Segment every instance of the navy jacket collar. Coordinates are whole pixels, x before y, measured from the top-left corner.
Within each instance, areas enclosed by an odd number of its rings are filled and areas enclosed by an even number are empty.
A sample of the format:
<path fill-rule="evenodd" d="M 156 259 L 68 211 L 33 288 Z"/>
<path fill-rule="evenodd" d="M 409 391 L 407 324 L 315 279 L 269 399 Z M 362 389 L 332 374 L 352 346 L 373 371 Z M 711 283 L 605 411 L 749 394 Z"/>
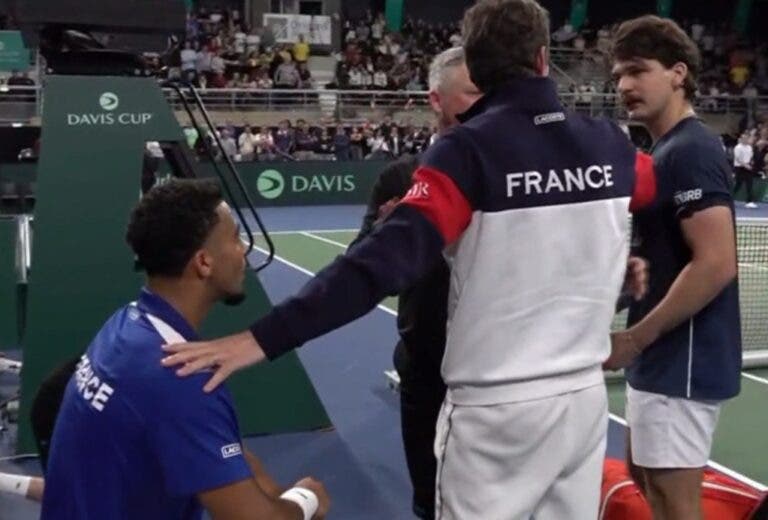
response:
<path fill-rule="evenodd" d="M 188 341 L 195 341 L 199 340 L 199 335 L 180 313 L 165 300 L 145 287 L 141 291 L 137 304 L 138 308 L 143 312 L 153 315 L 165 322 L 180 334 Z"/>
<path fill-rule="evenodd" d="M 563 110 L 557 91 L 556 83 L 548 77 L 536 77 L 513 80 L 487 93 L 470 107 L 467 111 L 458 116 L 459 122 L 463 122 L 479 114 L 497 107 L 511 109 L 519 112 L 532 113 L 545 113 L 551 111 L 559 111 Z"/>

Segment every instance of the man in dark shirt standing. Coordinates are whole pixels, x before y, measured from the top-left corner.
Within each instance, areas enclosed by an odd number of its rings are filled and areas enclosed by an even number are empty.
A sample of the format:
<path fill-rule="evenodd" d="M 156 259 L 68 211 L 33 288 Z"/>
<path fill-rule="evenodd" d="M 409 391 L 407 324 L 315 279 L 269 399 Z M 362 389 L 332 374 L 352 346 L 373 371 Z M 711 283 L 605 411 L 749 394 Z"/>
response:
<path fill-rule="evenodd" d="M 436 460 L 433 449 L 437 419 L 446 389 L 439 370 L 445 348 L 449 275 L 449 268 L 444 260 L 440 260 L 425 277 L 399 295 L 397 323 L 400 339 L 394 351 L 394 364 L 400 378 L 401 424 L 406 458 L 413 488 L 413 511 L 419 518 L 428 519 L 434 518 Z M 436 56 L 430 67 L 429 82 L 429 98 L 441 132 L 459 123 L 455 115 L 466 111 L 482 94 L 470 80 L 462 47 L 449 49 Z M 385 217 L 412 186 L 412 175 L 418 166 L 418 158 L 413 155 L 406 155 L 384 168 L 374 186 L 360 232 L 353 245 L 369 234 L 377 222 Z"/>
<path fill-rule="evenodd" d="M 308 127 L 306 121 L 302 119 L 298 119 L 296 123 L 296 129 L 294 133 L 295 145 L 295 150 L 294 155 L 297 160 L 309 160 L 314 158 L 314 154 L 317 148 L 318 140 L 312 129 Z"/>
<path fill-rule="evenodd" d="M 290 124 L 288 120 L 281 120 L 278 129 L 274 135 L 274 143 L 275 149 L 281 157 L 281 159 L 284 159 L 292 153 L 296 144 L 293 131 L 290 127 Z"/>
<path fill-rule="evenodd" d="M 648 259 L 652 265 L 648 297 L 630 306 L 628 330 L 614 335 L 612 355 L 606 364 L 610 368 L 627 367 L 627 417 L 630 429 L 628 459 L 633 476 L 649 500 L 656 518 L 701 519 L 700 492 L 703 468 L 707 463 L 721 402 L 737 395 L 740 389 L 741 350 L 734 207 L 729 187 L 730 168 L 718 138 L 696 118 L 691 105 L 701 58 L 695 44 L 673 21 L 646 16 L 623 23 L 615 35 L 613 73 L 630 118 L 644 123 L 654 140 L 652 152 L 657 182 L 657 198 L 651 206 L 635 214 L 633 236 L 635 253 Z"/>

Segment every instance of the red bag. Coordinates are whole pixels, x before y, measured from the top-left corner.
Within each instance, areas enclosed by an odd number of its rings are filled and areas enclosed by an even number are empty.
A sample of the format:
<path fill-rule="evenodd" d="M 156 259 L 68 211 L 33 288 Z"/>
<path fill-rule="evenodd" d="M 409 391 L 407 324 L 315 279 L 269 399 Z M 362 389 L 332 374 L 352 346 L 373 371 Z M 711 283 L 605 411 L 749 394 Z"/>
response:
<path fill-rule="evenodd" d="M 705 469 L 702 487 L 702 507 L 705 520 L 749 520 L 764 496 L 761 492 L 728 476 L 710 469 Z M 604 465 L 599 520 L 653 520 L 651 510 L 645 498 L 631 479 L 624 460 L 606 458 Z"/>

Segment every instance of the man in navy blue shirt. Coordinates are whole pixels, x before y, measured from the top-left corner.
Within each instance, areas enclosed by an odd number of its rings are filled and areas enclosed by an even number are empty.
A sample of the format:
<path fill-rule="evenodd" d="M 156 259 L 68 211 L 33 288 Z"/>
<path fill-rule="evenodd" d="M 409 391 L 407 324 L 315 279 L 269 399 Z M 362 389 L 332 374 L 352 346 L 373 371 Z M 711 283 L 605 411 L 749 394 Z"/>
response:
<path fill-rule="evenodd" d="M 215 182 L 177 180 L 151 190 L 133 211 L 125 238 L 148 274 L 147 284 L 136 301 L 117 311 L 98 332 L 77 367 L 67 387 L 56 423 L 48 463 L 42 511 L 42 519 L 200 519 L 205 508 L 216 519 L 254 518 L 271 519 L 321 518 L 327 510 L 329 500 L 321 484 L 307 477 L 283 494 L 242 443 L 231 394 L 224 386 L 207 395 L 200 390 L 205 376 L 182 379 L 160 365 L 163 342 L 199 340 L 197 330 L 217 301 L 236 305 L 244 296 L 242 291 L 246 262 L 238 228 Z"/>
<path fill-rule="evenodd" d="M 700 58 L 696 44 L 674 23 L 651 15 L 622 23 L 615 36 L 613 73 L 630 118 L 644 123 L 654 140 L 652 152 L 657 182 L 657 197 L 652 205 L 634 215 L 633 252 L 650 260 L 651 269 L 648 297 L 630 306 L 628 330 L 614 335 L 612 355 L 607 364 L 609 368 L 627 367 L 627 417 L 630 428 L 628 458 L 635 479 L 648 497 L 656 518 L 701 518 L 700 489 L 703 468 L 707 463 L 721 402 L 737 395 L 740 389 L 741 348 L 734 210 L 729 184 L 730 168 L 718 138 L 695 117 L 692 107 Z"/>

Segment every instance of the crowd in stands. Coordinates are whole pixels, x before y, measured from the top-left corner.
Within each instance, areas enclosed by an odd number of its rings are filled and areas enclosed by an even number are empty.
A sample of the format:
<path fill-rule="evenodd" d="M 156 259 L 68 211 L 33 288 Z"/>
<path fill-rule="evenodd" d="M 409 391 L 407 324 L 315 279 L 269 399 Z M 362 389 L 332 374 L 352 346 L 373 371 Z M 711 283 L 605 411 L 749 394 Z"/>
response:
<path fill-rule="evenodd" d="M 418 91 L 426 90 L 429 63 L 434 56 L 447 48 L 462 44 L 458 22 L 450 24 L 430 23 L 420 20 L 406 19 L 398 33 L 390 32 L 386 26 L 386 22 L 382 13 L 374 15 L 369 11 L 361 20 L 346 20 L 343 24 L 342 33 L 343 49 L 338 58 L 335 80 L 329 87 L 345 89 L 400 90 Z"/>
<path fill-rule="evenodd" d="M 202 88 L 267 89 L 273 88 L 288 89 L 304 89 L 313 88 L 313 81 L 308 65 L 310 47 L 304 35 L 300 35 L 298 41 L 291 43 L 281 43 L 277 41 L 270 27 L 248 27 L 238 10 L 209 11 L 202 8 L 188 15 L 185 38 L 177 43 L 171 52 L 167 72 L 169 77 L 181 77 Z M 155 66 L 159 69 L 161 65 L 159 57 L 155 57 Z"/>
<path fill-rule="evenodd" d="M 270 27 L 249 27 L 239 10 L 227 9 L 211 10 L 201 7 L 188 15 L 185 37 L 176 42 L 166 61 L 159 56 L 149 57 L 150 65 L 172 77 L 182 77 L 203 88 L 267 89 L 310 89 L 320 87 L 345 89 L 422 91 L 427 89 L 428 66 L 433 56 L 447 48 L 462 44 L 459 23 L 436 23 L 407 17 L 398 33 L 389 30 L 383 13 L 367 12 L 360 20 L 347 19 L 342 22 L 342 49 L 335 55 L 337 62 L 334 80 L 326 85 L 315 84 L 308 63 L 311 50 L 304 34 L 291 44 L 278 42 Z M 750 98 L 768 94 L 768 38 L 760 42 L 746 40 L 738 35 L 727 22 L 717 25 L 706 25 L 697 20 L 682 20 L 681 25 L 699 45 L 703 60 L 698 92 L 706 96 L 743 96 Z M 610 48 L 611 35 L 616 25 L 596 28 L 587 20 L 577 32 L 567 20 L 552 33 L 552 48 L 578 51 L 571 56 L 581 65 L 603 61 Z M 564 87 L 578 97 L 580 103 L 589 105 L 596 96 L 614 93 L 614 86 L 607 76 L 581 79 L 577 73 L 578 83 Z M 8 84 L 28 84 L 29 77 L 20 74 L 8 79 Z M 709 99 L 710 110 L 718 110 L 718 101 Z"/>
<path fill-rule="evenodd" d="M 216 160 L 222 160 L 222 154 L 227 154 L 234 162 L 313 160 L 383 160 L 395 158 L 405 154 L 419 154 L 436 138 L 437 130 L 436 126 L 418 126 L 407 120 L 396 122 L 389 116 L 385 116 L 380 123 L 366 122 L 352 126 L 325 120 L 312 125 L 300 118 L 293 123 L 286 118 L 273 127 L 245 125 L 241 127 L 228 123 L 216 129 L 223 148 L 215 146 L 213 135 L 200 136 L 194 128 L 189 127 L 184 130 L 189 146 L 197 151 L 199 157 L 208 157 L 205 148 L 207 143 L 212 148 Z M 740 139 L 744 139 L 754 148 L 755 166 L 754 175 L 768 177 L 768 116 L 744 128 L 738 135 L 722 135 L 723 145 L 732 160 L 733 150 Z M 646 149 L 650 146 L 649 135 L 638 127 L 623 126 L 625 131 L 639 148 Z"/>
<path fill-rule="evenodd" d="M 197 151 L 200 157 L 207 157 L 205 150 L 207 144 L 214 152 L 215 159 L 221 160 L 224 153 L 236 162 L 300 160 L 384 160 L 394 158 L 406 153 L 417 154 L 423 151 L 434 138 L 437 130 L 433 127 L 414 125 L 407 121 L 396 123 L 386 115 L 379 124 L 368 122 L 359 125 L 347 126 L 341 124 L 321 123 L 312 126 L 300 118 L 293 124 L 288 120 L 283 120 L 275 127 L 255 127 L 248 125 L 238 128 L 229 122 L 216 130 L 222 145 L 220 149 L 213 143 L 213 135 L 200 136 L 194 128 L 189 127 L 184 130 L 189 146 Z"/>
<path fill-rule="evenodd" d="M 441 50 L 461 44 L 459 24 L 430 23 L 423 20 L 407 19 L 398 33 L 388 31 L 382 12 L 375 16 L 369 11 L 361 20 L 345 20 L 342 31 L 343 50 L 339 53 L 335 80 L 328 88 L 380 90 L 425 90 L 427 86 L 427 71 L 431 58 Z M 768 42 L 758 43 L 742 39 L 725 24 L 721 26 L 706 26 L 698 21 L 684 21 L 683 26 L 701 48 L 703 62 L 699 93 L 706 96 L 736 96 L 755 97 L 768 94 Z M 589 105 L 598 96 L 615 93 L 613 82 L 608 80 L 605 58 L 610 49 L 611 35 L 616 25 L 594 29 L 588 21 L 577 32 L 567 23 L 552 33 L 552 48 L 578 51 L 569 55 L 583 65 L 592 62 L 603 68 L 603 76 L 566 86 L 582 105 Z M 711 100 L 708 109 L 715 111 L 722 107 L 723 101 Z M 567 60 L 562 66 L 568 67 Z"/>
<path fill-rule="evenodd" d="M 706 25 L 697 20 L 683 20 L 681 25 L 698 45 L 702 55 L 702 65 L 699 80 L 699 94 L 706 96 L 742 96 L 754 98 L 760 95 L 768 95 L 768 41 L 759 42 L 751 41 L 739 36 L 727 22 L 720 25 Z M 552 33 L 552 48 L 564 48 L 579 51 L 574 57 L 583 62 L 602 61 L 610 49 L 611 35 L 616 25 L 594 29 L 588 21 L 578 31 L 574 31 L 572 26 L 567 22 Z M 613 85 L 587 81 L 575 87 L 575 91 L 584 93 L 588 96 L 595 93 L 612 93 Z M 714 111 L 718 109 L 718 101 L 713 99 L 708 101 L 712 106 L 707 107 Z"/>

